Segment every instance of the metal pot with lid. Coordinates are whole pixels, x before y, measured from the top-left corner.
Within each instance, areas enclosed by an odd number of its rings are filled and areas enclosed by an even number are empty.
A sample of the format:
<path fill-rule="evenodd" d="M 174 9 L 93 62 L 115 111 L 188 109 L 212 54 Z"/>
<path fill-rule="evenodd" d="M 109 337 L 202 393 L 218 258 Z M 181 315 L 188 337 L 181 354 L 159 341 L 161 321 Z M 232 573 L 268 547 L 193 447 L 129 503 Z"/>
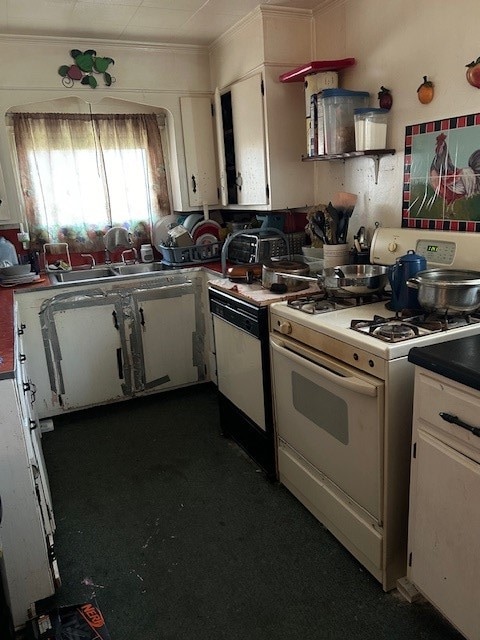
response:
<path fill-rule="evenodd" d="M 308 288 L 309 283 L 302 279 L 296 279 L 295 276 L 308 276 L 310 270 L 308 265 L 302 262 L 283 259 L 270 258 L 263 261 L 262 266 L 262 286 L 270 290 L 273 286 L 282 285 L 286 287 L 286 291 L 291 292 L 299 291 Z M 315 281 L 317 279 L 313 278 L 311 280 Z"/>
<path fill-rule="evenodd" d="M 418 300 L 421 307 L 427 310 L 442 314 L 451 315 L 462 313 L 471 313 L 480 307 L 480 272 L 468 270 L 446 269 L 432 269 L 419 272 L 414 277 L 407 280 L 407 286 L 418 291 Z"/>

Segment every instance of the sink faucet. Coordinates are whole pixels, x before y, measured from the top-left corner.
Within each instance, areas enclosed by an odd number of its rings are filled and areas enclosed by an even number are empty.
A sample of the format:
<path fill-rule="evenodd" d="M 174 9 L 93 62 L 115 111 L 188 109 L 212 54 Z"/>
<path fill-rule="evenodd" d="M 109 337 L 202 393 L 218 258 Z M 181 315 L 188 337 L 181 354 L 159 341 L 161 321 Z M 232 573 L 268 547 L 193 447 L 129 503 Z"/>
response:
<path fill-rule="evenodd" d="M 95 258 L 94 258 L 92 254 L 81 254 L 82 257 L 89 258 L 91 262 L 90 268 L 93 268 L 96 264 Z"/>
<path fill-rule="evenodd" d="M 131 263 L 135 264 L 138 260 L 138 254 L 136 248 L 132 247 L 132 248 L 126 250 L 122 252 L 121 256 L 124 264 L 131 264 Z M 127 260 L 125 256 L 127 254 L 130 253 L 133 255 L 133 259 Z"/>

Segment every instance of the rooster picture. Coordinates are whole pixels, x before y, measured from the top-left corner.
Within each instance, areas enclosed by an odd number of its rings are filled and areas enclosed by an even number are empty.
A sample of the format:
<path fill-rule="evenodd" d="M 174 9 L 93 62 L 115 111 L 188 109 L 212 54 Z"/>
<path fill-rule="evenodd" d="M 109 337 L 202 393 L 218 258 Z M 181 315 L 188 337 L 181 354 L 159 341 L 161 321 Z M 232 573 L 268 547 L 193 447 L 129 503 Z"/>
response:
<path fill-rule="evenodd" d="M 472 198 L 473 196 L 480 195 L 480 149 L 473 152 L 469 158 L 467 167 L 457 168 L 453 163 L 450 156 L 447 145 L 447 136 L 442 132 L 436 139 L 435 154 L 432 162 L 430 166 L 429 177 L 429 182 L 435 193 L 435 197 L 440 196 L 445 202 L 447 206 L 447 212 L 454 216 L 453 205 L 457 200 L 465 198 Z"/>

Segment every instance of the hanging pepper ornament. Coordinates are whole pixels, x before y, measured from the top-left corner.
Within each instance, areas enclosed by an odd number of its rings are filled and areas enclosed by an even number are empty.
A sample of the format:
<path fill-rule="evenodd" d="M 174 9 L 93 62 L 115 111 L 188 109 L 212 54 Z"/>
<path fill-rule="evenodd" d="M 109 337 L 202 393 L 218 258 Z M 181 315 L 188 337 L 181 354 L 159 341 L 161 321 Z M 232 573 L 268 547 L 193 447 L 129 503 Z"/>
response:
<path fill-rule="evenodd" d="M 419 100 L 422 104 L 426 104 L 430 103 L 433 99 L 434 93 L 434 86 L 433 82 L 429 81 L 427 76 L 423 76 L 423 83 L 418 87 L 417 91 L 417 95 Z"/>

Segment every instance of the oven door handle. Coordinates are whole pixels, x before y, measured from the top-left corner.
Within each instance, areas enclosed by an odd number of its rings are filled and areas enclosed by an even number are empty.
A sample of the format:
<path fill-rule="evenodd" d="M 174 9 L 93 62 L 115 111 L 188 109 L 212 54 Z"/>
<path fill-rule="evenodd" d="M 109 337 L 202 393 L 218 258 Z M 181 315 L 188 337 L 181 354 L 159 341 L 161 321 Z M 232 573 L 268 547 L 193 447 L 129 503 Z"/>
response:
<path fill-rule="evenodd" d="M 273 337 L 270 337 L 270 344 L 273 350 L 281 354 L 317 375 L 319 374 L 319 369 L 321 369 L 321 375 L 327 380 L 345 389 L 370 397 L 375 397 L 379 394 L 376 386 L 352 375 L 337 374 L 324 367 L 320 362 L 316 363 L 307 358 L 315 357 L 311 352 L 297 345 L 294 347 Z"/>

